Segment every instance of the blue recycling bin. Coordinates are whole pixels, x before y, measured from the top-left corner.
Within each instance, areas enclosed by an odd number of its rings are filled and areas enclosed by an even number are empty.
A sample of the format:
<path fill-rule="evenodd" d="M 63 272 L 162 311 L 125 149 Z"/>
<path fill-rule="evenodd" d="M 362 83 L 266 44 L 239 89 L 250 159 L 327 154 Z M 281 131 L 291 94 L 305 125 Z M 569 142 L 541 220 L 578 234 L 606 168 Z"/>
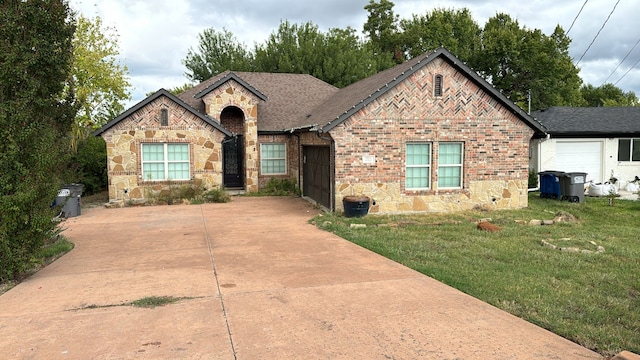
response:
<path fill-rule="evenodd" d="M 540 177 L 540 198 L 557 199 L 562 199 L 562 188 L 560 178 L 564 176 L 565 172 L 557 171 L 550 170 L 548 171 L 544 171 L 537 173 Z"/>

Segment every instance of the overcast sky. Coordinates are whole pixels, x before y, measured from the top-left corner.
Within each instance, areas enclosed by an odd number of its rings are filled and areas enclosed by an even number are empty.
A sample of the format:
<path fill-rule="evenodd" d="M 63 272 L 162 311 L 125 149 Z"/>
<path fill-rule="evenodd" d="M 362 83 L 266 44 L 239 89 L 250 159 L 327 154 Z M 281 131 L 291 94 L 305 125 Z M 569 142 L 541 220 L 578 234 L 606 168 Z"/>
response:
<path fill-rule="evenodd" d="M 132 0 L 70 0 L 70 7 L 88 17 L 100 16 L 104 24 L 116 29 L 120 37 L 121 61 L 128 66 L 133 88 L 130 106 L 145 98 L 145 94 L 163 88 L 172 88 L 187 83 L 182 62 L 188 50 L 198 46 L 198 35 L 206 28 L 227 29 L 251 50 L 255 43 L 262 43 L 276 30 L 284 19 L 297 24 L 311 21 L 323 31 L 350 26 L 361 32 L 368 14 L 364 8 L 369 0 Z M 395 13 L 402 18 L 411 18 L 412 14 L 422 15 L 435 8 L 458 9 L 467 7 L 479 26 L 483 27 L 487 20 L 498 12 L 507 13 L 524 27 L 541 29 L 545 34 L 551 34 L 557 24 L 568 30 L 577 15 L 581 11 L 569 34 L 573 41 L 569 51 L 575 63 L 583 56 L 579 66 L 584 82 L 598 87 L 605 82 L 614 83 L 625 91 L 633 91 L 640 97 L 640 29 L 637 18 L 640 13 L 640 0 L 586 0 L 561 0 L 447 0 L 433 1 L 393 0 Z M 587 50 L 599 31 L 599 35 L 588 51 Z M 604 28 L 600 31 L 608 16 L 610 17 Z"/>

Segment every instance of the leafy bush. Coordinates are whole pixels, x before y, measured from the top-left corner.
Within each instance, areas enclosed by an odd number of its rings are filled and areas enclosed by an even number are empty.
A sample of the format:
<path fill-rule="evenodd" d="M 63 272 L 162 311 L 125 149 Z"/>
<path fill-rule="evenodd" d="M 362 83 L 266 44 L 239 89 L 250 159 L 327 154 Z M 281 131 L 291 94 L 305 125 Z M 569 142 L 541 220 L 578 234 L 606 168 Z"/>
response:
<path fill-rule="evenodd" d="M 537 172 L 533 169 L 530 169 L 528 175 L 528 188 L 533 189 L 538 187 L 538 176 Z"/>
<path fill-rule="evenodd" d="M 286 179 L 281 179 L 271 178 L 266 187 L 262 189 L 258 192 L 253 194 L 260 196 L 281 196 L 296 195 L 300 195 L 300 191 L 295 181 Z"/>
<path fill-rule="evenodd" d="M 66 183 L 80 183 L 84 185 L 83 194 L 89 195 L 94 194 L 106 189 L 108 183 L 107 172 L 107 162 L 106 145 L 104 141 L 101 137 L 91 136 L 78 145 L 78 149 L 76 153 L 72 155 L 68 165 L 69 170 L 64 177 Z"/>
<path fill-rule="evenodd" d="M 208 191 L 203 194 L 203 198 L 205 202 L 214 203 L 226 203 L 231 201 L 230 195 L 223 189 L 217 188 Z"/>

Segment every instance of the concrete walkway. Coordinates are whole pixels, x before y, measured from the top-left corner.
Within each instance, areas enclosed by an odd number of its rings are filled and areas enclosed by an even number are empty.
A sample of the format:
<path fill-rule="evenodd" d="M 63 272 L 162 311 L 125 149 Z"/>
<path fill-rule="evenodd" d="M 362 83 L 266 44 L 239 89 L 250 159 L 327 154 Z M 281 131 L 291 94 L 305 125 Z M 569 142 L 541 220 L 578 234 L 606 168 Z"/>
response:
<path fill-rule="evenodd" d="M 597 354 L 436 281 L 331 234 L 318 230 L 307 221 L 319 212 L 302 199 L 237 197 L 229 204 L 184 205 L 85 210 L 81 216 L 67 220 L 65 235 L 77 245 L 73 251 L 0 297 L 0 357 L 15 359 L 500 359 L 601 359 Z M 176 303 L 150 309 L 116 305 L 151 296 L 187 297 Z"/>

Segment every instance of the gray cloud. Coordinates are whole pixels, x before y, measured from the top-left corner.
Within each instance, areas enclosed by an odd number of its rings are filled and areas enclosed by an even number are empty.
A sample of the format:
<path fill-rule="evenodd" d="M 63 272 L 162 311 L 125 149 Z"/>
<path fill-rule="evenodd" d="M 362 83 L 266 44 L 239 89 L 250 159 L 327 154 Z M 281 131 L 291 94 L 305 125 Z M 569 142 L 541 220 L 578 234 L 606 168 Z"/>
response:
<path fill-rule="evenodd" d="M 249 48 L 264 41 L 285 20 L 295 23 L 312 22 L 321 29 L 353 27 L 360 33 L 368 15 L 364 8 L 369 0 L 319 0 L 315 1 L 251 0 L 224 1 L 220 0 L 102 0 L 98 3 L 86 0 L 71 0 L 71 6 L 87 16 L 101 16 L 105 24 L 116 28 L 120 36 L 122 61 L 128 65 L 134 89 L 135 102 L 142 100 L 145 93 L 152 92 L 161 87 L 168 88 L 184 84 L 188 80 L 183 76 L 185 69 L 181 62 L 189 48 L 197 47 L 198 34 L 207 28 L 227 29 Z M 537 28 L 549 35 L 558 24 L 567 30 L 585 1 L 532 0 L 525 2 L 518 0 L 442 0 L 435 2 L 420 0 L 395 0 L 394 11 L 402 18 L 409 18 L 414 14 L 422 15 L 435 8 L 468 8 L 479 26 L 483 26 L 488 19 L 500 11 L 506 13 L 528 28 Z M 640 37 L 640 31 L 634 19 L 640 12 L 640 2 L 621 1 L 606 26 L 580 63 L 581 75 L 585 82 L 598 86 L 607 78 Z M 576 61 L 584 52 L 613 8 L 614 2 L 607 0 L 589 0 L 568 36 L 573 39 L 569 53 Z M 640 66 L 636 65 L 617 85 L 625 91 L 633 91 L 640 96 Z M 639 45 L 607 82 L 615 83 L 640 57 Z"/>

